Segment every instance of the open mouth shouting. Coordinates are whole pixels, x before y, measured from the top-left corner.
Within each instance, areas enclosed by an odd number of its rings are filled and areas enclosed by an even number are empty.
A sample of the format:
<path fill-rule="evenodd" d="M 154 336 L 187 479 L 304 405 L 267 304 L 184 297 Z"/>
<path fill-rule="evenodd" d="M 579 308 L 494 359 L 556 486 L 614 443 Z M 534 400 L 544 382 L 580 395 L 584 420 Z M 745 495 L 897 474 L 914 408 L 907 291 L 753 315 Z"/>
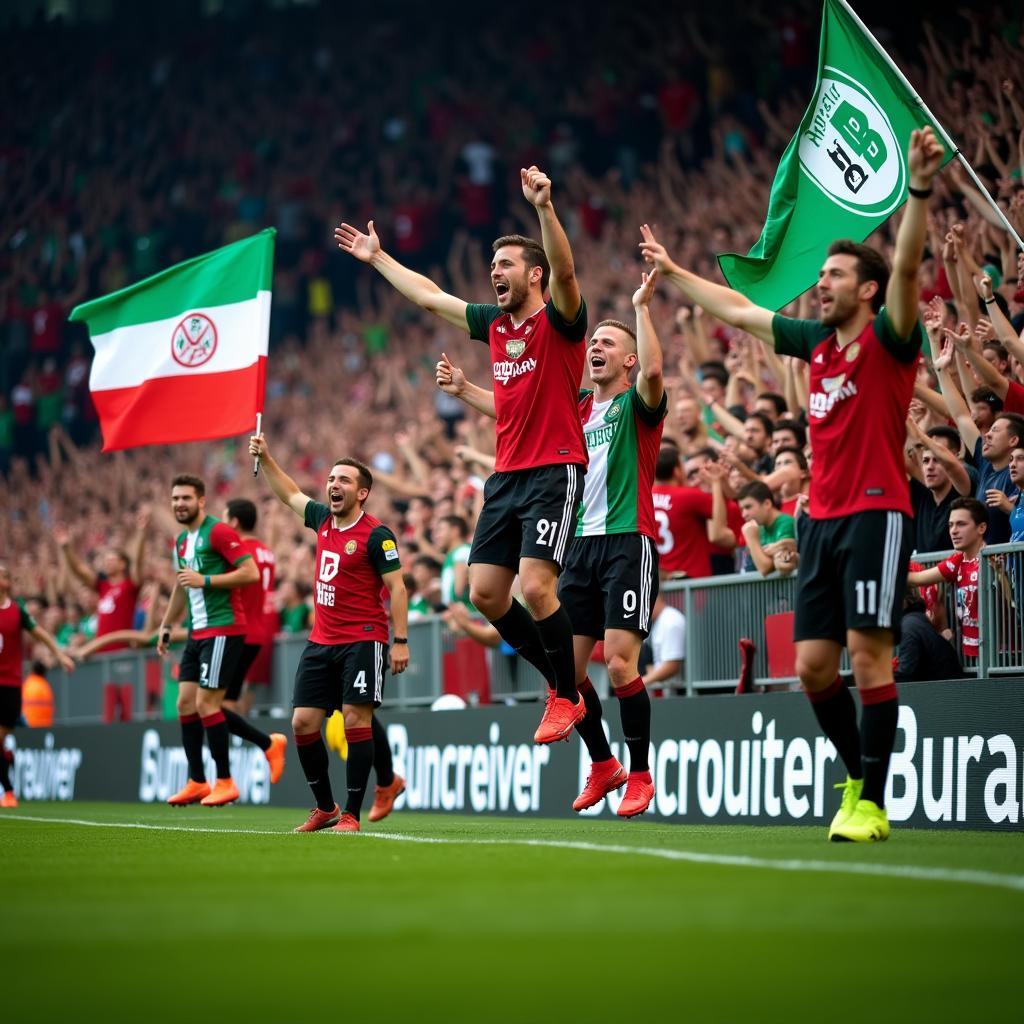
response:
<path fill-rule="evenodd" d="M 493 285 L 499 305 L 510 295 L 510 287 L 506 280 L 500 279 L 493 280 Z"/>

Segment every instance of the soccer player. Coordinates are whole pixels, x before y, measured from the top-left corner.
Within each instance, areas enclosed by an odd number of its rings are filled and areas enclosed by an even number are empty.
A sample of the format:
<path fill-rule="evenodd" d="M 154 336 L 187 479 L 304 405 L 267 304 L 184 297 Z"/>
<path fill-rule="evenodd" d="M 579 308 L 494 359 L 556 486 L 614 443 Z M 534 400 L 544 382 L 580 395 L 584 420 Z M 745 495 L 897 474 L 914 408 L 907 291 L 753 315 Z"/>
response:
<path fill-rule="evenodd" d="M 374 765 L 375 743 L 385 742 L 382 729 L 374 736 L 374 708 L 381 706 L 386 658 L 394 675 L 408 667 L 407 599 L 396 538 L 393 531 L 363 509 L 374 481 L 367 466 L 352 458 L 339 458 L 332 466 L 326 482 L 326 505 L 307 497 L 271 456 L 264 435 L 250 437 L 249 453 L 260 459 L 268 485 L 281 502 L 293 510 L 317 536 L 314 625 L 296 673 L 292 723 L 298 756 L 316 803 L 307 820 L 294 831 L 309 832 L 331 827 L 340 832 L 357 832 L 370 771 Z M 334 799 L 330 781 L 328 753 L 321 731 L 326 717 L 341 707 L 349 749 L 347 764 L 347 801 L 343 813 Z M 388 616 L 382 594 L 385 588 L 390 599 L 390 615 L 394 633 L 388 655 Z M 387 802 L 378 790 L 374 806 L 374 821 L 385 815 L 377 805 Z M 395 797 L 404 787 L 404 781 L 395 774 L 391 784 Z"/>
<path fill-rule="evenodd" d="M 657 530 L 656 539 L 662 577 L 702 578 L 712 575 L 712 545 L 708 538 L 707 525 L 713 514 L 712 495 L 694 486 L 686 486 L 679 450 L 667 444 L 659 452 L 656 464 L 652 499 Z"/>
<path fill-rule="evenodd" d="M 171 627 L 186 609 L 189 635 L 179 663 L 178 711 L 184 748 L 188 764 L 188 778 L 184 787 L 167 800 L 171 806 L 182 806 L 199 802 L 205 806 L 221 806 L 237 800 L 240 794 L 230 772 L 228 729 L 222 707 L 227 684 L 242 653 L 246 628 L 240 588 L 258 581 L 258 568 L 233 528 L 206 513 L 205 483 L 198 477 L 181 473 L 171 481 L 171 507 L 175 519 L 184 529 L 175 542 L 174 561 L 177 579 L 158 631 L 157 652 L 163 657 L 171 641 Z M 202 751 L 204 730 L 218 775 L 212 790 L 206 781 Z"/>
<path fill-rule="evenodd" d="M 892 274 L 880 255 L 869 247 L 844 241 L 831 244 L 817 284 L 822 320 L 792 320 L 757 306 L 737 292 L 703 279 L 677 266 L 649 231 L 640 246 L 645 258 L 682 292 L 714 316 L 810 363 L 809 414 L 814 467 L 810 488 L 810 518 L 801 530 L 796 623 L 797 669 L 820 726 L 839 752 L 848 772 L 840 809 L 830 825 L 831 840 L 874 841 L 888 839 L 890 828 L 884 805 L 886 780 L 897 727 L 898 703 L 892 668 L 893 645 L 898 638 L 911 537 L 909 490 L 903 464 L 906 415 L 912 395 L 922 333 L 918 318 L 918 276 L 926 234 L 927 196 L 944 152 L 929 127 L 911 133 L 908 161 L 910 196 L 897 234 Z M 858 730 L 855 704 L 837 672 L 844 641 L 848 647 L 864 713 Z"/>
<path fill-rule="evenodd" d="M 578 406 L 590 459 L 578 524 L 557 592 L 573 624 L 576 682 L 588 711 L 576 726 L 591 755 L 592 769 L 584 788 L 572 806 L 578 812 L 595 805 L 611 791 L 627 785 L 617 813 L 624 818 L 644 814 L 656 794 L 648 763 L 651 726 L 651 700 L 638 668 L 642 641 L 650 631 L 652 606 L 658 594 L 658 563 L 652 485 L 667 406 L 662 377 L 662 351 L 648 310 L 657 272 L 644 276 L 632 299 L 637 319 L 636 331 L 620 321 L 607 320 L 597 324 L 586 351 L 593 391 L 581 391 Z M 601 703 L 586 672 L 591 653 L 601 638 L 611 685 L 619 701 L 620 719 L 631 762 L 628 777 L 621 763 L 613 756 L 601 723 Z M 466 382 L 463 374 L 443 357 L 437 368 L 437 384 L 483 412 L 493 415 L 494 396 Z M 637 371 L 635 384 L 629 383 L 634 367 Z"/>
<path fill-rule="evenodd" d="M 6 747 L 7 737 L 22 720 L 22 669 L 23 661 L 22 632 L 26 631 L 35 639 L 45 644 L 65 671 L 72 672 L 75 666 L 74 661 L 60 648 L 52 635 L 35 621 L 20 601 L 12 596 L 12 576 L 6 565 L 0 565 L 0 808 L 14 808 L 18 806 L 10 774 L 14 764 L 14 753 Z"/>
<path fill-rule="evenodd" d="M 445 293 L 427 278 L 406 269 L 382 250 L 371 220 L 366 234 L 345 223 L 334 231 L 340 248 L 379 271 L 404 297 L 470 334 L 471 338 L 489 344 L 492 359 L 497 419 L 496 471 L 489 479 L 470 554 L 470 602 L 496 627 L 505 641 L 556 685 L 534 737 L 537 744 L 566 739 L 587 709 L 575 686 L 572 625 L 556 594 L 582 493 L 587 454 L 577 408 L 579 384 L 583 374 L 587 311 L 577 283 L 569 242 L 554 211 L 551 180 L 536 167 L 520 170 L 524 197 L 537 209 L 543 243 L 516 234 L 496 239 L 490 270 L 496 305 L 475 305 Z M 512 586 L 517 573 L 528 611 L 511 598 Z M 543 299 L 550 283 L 550 301 Z"/>
<path fill-rule="evenodd" d="M 106 551 L 103 557 L 103 569 L 98 573 L 75 552 L 70 530 L 61 523 L 54 527 L 54 538 L 71 573 L 89 588 L 96 591 L 99 599 L 97 606 L 97 637 L 116 631 L 134 628 L 136 606 L 143 575 L 146 534 L 150 521 L 150 513 L 146 507 L 138 512 L 136 523 L 137 528 L 129 552 L 113 549 Z M 110 652 L 127 648 L 126 643 L 107 645 Z"/>
<path fill-rule="evenodd" d="M 250 723 L 244 716 L 248 709 L 244 703 L 249 691 L 243 692 L 246 675 L 254 664 L 269 665 L 274 634 L 266 626 L 265 606 L 273 587 L 275 567 L 274 553 L 254 535 L 258 510 L 253 502 L 243 498 L 235 498 L 227 503 L 225 521 L 240 537 L 243 549 L 249 553 L 258 570 L 258 580 L 239 589 L 246 622 L 246 632 L 241 654 L 226 679 L 226 692 L 221 707 L 230 733 L 258 746 L 266 755 L 270 768 L 270 781 L 274 785 L 280 778 L 285 766 L 287 739 L 282 733 L 267 734 Z"/>

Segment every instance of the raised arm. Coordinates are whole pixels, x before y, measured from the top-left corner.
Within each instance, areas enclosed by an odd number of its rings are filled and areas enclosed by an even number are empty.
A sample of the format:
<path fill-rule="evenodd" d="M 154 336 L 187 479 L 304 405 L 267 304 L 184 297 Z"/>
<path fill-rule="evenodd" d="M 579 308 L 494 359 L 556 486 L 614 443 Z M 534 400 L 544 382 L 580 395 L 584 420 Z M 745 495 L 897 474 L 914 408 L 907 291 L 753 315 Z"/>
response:
<path fill-rule="evenodd" d="M 542 243 L 550 268 L 549 287 L 552 301 L 561 317 L 568 322 L 575 322 L 580 310 L 582 299 L 576 276 L 571 249 L 568 239 L 555 213 L 551 198 L 551 180 L 535 166 L 521 169 L 522 190 L 525 197 L 536 209 L 541 227 Z"/>
<path fill-rule="evenodd" d="M 493 392 L 484 389 L 468 380 L 463 370 L 452 363 L 443 351 L 441 357 L 435 367 L 435 380 L 437 387 L 446 393 L 458 398 L 472 408 L 486 416 L 496 420 L 496 412 Z"/>
<path fill-rule="evenodd" d="M 942 394 L 948 412 L 955 422 L 968 451 L 972 453 L 981 435 L 970 414 L 969 407 L 957 387 L 949 370 L 954 356 L 954 347 L 952 342 L 947 340 L 943 347 L 941 355 L 933 364 L 938 376 Z"/>
<path fill-rule="evenodd" d="M 1020 362 L 1024 362 L 1024 344 L 996 301 L 991 278 L 988 274 L 981 272 L 972 276 L 975 287 L 986 308 L 986 313 L 1000 340 L 1011 354 Z"/>
<path fill-rule="evenodd" d="M 897 338 L 909 338 L 918 320 L 919 273 L 927 230 L 927 195 L 931 190 L 931 183 L 942 162 L 944 149 L 935 137 L 931 128 L 912 131 L 908 158 L 911 191 L 896 239 L 892 273 L 886 291 L 886 306 L 890 323 Z M 914 196 L 915 191 L 926 193 L 922 196 Z"/>
<path fill-rule="evenodd" d="M 143 506 L 139 511 L 136 518 L 136 530 L 130 550 L 130 561 L 129 574 L 131 579 L 137 586 L 141 584 L 144 575 L 145 549 L 148 529 L 151 519 L 151 513 L 148 506 Z"/>
<path fill-rule="evenodd" d="M 908 418 L 907 422 L 908 434 L 915 442 L 924 446 L 944 467 L 957 493 L 962 496 L 971 496 L 973 492 L 970 476 L 959 458 L 944 444 L 929 436 L 913 420 Z"/>
<path fill-rule="evenodd" d="M 70 532 L 67 527 L 62 524 L 57 524 L 54 528 L 54 537 L 59 547 L 65 563 L 74 576 L 85 585 L 91 588 L 95 588 L 97 581 L 97 575 L 89 565 L 79 557 L 72 544 Z"/>
<path fill-rule="evenodd" d="M 641 284 L 632 297 L 637 322 L 637 350 L 639 369 L 636 385 L 639 396 L 650 409 L 657 409 L 661 403 L 664 392 L 662 348 L 650 314 L 650 303 L 657 277 L 656 267 L 648 274 L 643 274 Z"/>
<path fill-rule="evenodd" d="M 248 453 L 259 459 L 266 481 L 277 498 L 300 517 L 304 518 L 306 507 L 311 499 L 300 490 L 294 480 L 287 475 L 271 456 L 264 434 L 250 437 Z"/>
<path fill-rule="evenodd" d="M 657 241 L 649 226 L 645 225 L 641 229 L 643 240 L 639 245 L 644 259 L 655 267 L 663 277 L 691 300 L 699 305 L 707 312 L 726 323 L 744 330 L 770 345 L 774 345 L 774 335 L 772 325 L 774 315 L 772 311 L 756 305 L 737 291 L 707 280 L 680 267 L 671 260 L 663 245 Z"/>
<path fill-rule="evenodd" d="M 372 220 L 367 224 L 367 234 L 346 223 L 342 223 L 335 229 L 334 236 L 339 248 L 374 268 L 402 295 L 425 310 L 438 316 L 459 329 L 468 332 L 469 328 L 466 316 L 467 302 L 445 292 L 440 287 L 428 278 L 407 268 L 383 251 Z"/>

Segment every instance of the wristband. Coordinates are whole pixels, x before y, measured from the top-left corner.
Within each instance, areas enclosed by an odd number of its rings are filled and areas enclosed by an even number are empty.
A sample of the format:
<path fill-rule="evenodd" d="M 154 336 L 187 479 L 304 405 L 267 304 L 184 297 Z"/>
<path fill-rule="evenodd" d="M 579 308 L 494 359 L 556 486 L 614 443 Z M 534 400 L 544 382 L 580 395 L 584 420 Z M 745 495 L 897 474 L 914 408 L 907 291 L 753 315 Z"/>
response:
<path fill-rule="evenodd" d="M 394 637 L 392 641 L 393 644 L 408 644 L 408 637 Z"/>
<path fill-rule="evenodd" d="M 994 294 L 991 298 L 984 298 L 983 301 L 985 305 L 990 305 L 996 303 L 996 298 Z"/>
<path fill-rule="evenodd" d="M 211 575 L 205 575 L 205 583 L 204 585 L 207 589 L 212 587 L 211 579 Z"/>
<path fill-rule="evenodd" d="M 931 196 L 933 191 L 931 187 L 924 189 L 919 189 L 909 186 L 908 191 L 909 195 L 921 199 L 925 199 Z"/>

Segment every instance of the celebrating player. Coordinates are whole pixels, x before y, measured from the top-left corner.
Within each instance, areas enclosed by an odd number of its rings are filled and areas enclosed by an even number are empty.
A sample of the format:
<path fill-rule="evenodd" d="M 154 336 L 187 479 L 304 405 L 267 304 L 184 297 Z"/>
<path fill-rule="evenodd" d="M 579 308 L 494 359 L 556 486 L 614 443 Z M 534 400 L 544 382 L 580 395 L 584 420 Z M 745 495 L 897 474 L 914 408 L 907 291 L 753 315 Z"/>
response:
<path fill-rule="evenodd" d="M 345 223 L 334 231 L 339 247 L 375 268 L 405 297 L 490 346 L 495 392 L 497 449 L 494 474 L 489 478 L 470 556 L 470 602 L 494 625 L 505 641 L 556 685 L 534 739 L 539 744 L 566 738 L 587 710 L 575 687 L 572 626 L 557 596 L 557 585 L 581 499 L 587 455 L 576 407 L 583 368 L 587 313 L 577 282 L 569 243 L 553 209 L 550 179 L 535 167 L 520 171 L 524 196 L 537 209 L 543 242 L 512 234 L 495 240 L 490 271 L 497 305 L 473 305 L 442 291 L 435 283 L 399 264 L 382 250 L 371 220 L 366 234 Z M 510 596 L 517 574 L 529 613 Z M 550 302 L 543 302 L 550 276 Z"/>
<path fill-rule="evenodd" d="M 388 589 L 393 635 L 389 663 L 392 674 L 399 674 L 408 667 L 407 600 L 395 534 L 363 508 L 374 482 L 369 468 L 352 458 L 337 459 L 326 481 L 326 505 L 307 497 L 271 456 L 263 434 L 250 438 L 249 453 L 260 459 L 269 488 L 317 534 L 314 625 L 296 673 L 292 722 L 298 756 L 316 804 L 297 832 L 309 832 L 331 827 L 339 831 L 356 833 L 374 756 L 373 710 L 381 705 L 389 634 L 382 589 Z M 330 782 L 328 753 L 321 732 L 325 718 L 340 706 L 349 746 L 347 765 L 347 802 L 343 813 L 335 802 Z M 402 779 L 394 775 L 395 789 Z"/>
<path fill-rule="evenodd" d="M 655 793 L 648 762 L 652 713 L 649 696 L 638 667 L 641 644 L 650 629 L 651 608 L 659 590 L 652 485 L 667 404 L 662 379 L 662 351 L 648 311 L 657 271 L 644 276 L 633 298 L 637 319 L 636 333 L 624 323 L 609 319 L 598 324 L 586 350 L 593 391 L 580 392 L 578 408 L 590 459 L 580 516 L 557 592 L 573 624 L 576 682 L 588 712 L 576 726 L 594 762 L 588 781 L 573 806 L 577 812 L 595 805 L 610 792 L 628 784 L 617 813 L 625 818 L 643 814 Z M 603 638 L 606 666 L 619 707 L 623 731 L 630 758 L 629 780 L 621 763 L 613 756 L 601 723 L 601 704 L 586 671 L 590 656 L 597 641 Z M 437 367 L 437 385 L 488 415 L 494 415 L 494 396 L 465 380 L 464 374 L 443 356 Z M 636 383 L 630 386 L 630 374 L 638 367 Z"/>
<path fill-rule="evenodd" d="M 258 579 L 239 590 L 246 621 L 246 632 L 241 654 L 227 677 L 222 709 L 230 733 L 255 744 L 264 752 L 270 766 L 270 778 L 272 785 L 279 780 L 285 765 L 287 738 L 281 733 L 266 734 L 243 717 L 247 709 L 243 703 L 249 692 L 243 693 L 247 673 L 256 664 L 269 664 L 273 641 L 273 631 L 266 628 L 265 603 L 273 588 L 275 560 L 273 552 L 256 537 L 254 532 L 257 520 L 256 505 L 247 499 L 237 498 L 227 502 L 225 521 L 240 537 L 243 549 L 250 554 L 258 570 Z"/>
<path fill-rule="evenodd" d="M 157 651 L 163 657 L 171 641 L 171 627 L 186 609 L 189 634 L 179 665 L 179 689 L 177 705 L 189 775 L 184 787 L 167 801 L 174 807 L 198 802 L 205 806 L 221 806 L 237 800 L 240 793 L 230 774 L 228 727 L 221 707 L 228 681 L 243 650 L 246 627 L 239 588 L 258 581 L 257 566 L 233 529 L 205 512 L 205 483 L 196 476 L 181 474 L 172 479 L 171 502 L 173 516 L 184 529 L 175 542 L 176 583 L 159 629 Z M 202 749 L 204 730 L 218 775 L 212 790 L 205 778 Z"/>
<path fill-rule="evenodd" d="M 815 471 L 810 484 L 810 521 L 801 531 L 796 623 L 797 669 L 821 728 L 834 744 L 848 771 L 840 810 L 830 824 L 831 840 L 874 841 L 887 839 L 890 828 L 883 801 L 897 725 L 898 703 L 892 668 L 893 644 L 898 637 L 911 539 L 909 490 L 902 460 L 906 415 L 912 395 L 922 332 L 918 319 L 918 274 L 924 246 L 930 184 L 942 161 L 943 149 L 928 127 L 912 133 L 909 149 L 910 197 L 897 235 L 892 275 L 879 252 L 845 240 L 832 244 L 818 278 L 821 321 L 788 319 L 755 305 L 739 293 L 703 279 L 677 266 L 648 230 L 640 246 L 645 258 L 682 292 L 714 316 L 810 363 L 809 414 Z M 845 640 L 864 709 L 859 732 L 853 699 L 838 674 L 841 650 Z"/>
<path fill-rule="evenodd" d="M 73 660 L 59 648 L 54 637 L 34 620 L 20 601 L 12 597 L 12 577 L 8 568 L 0 564 L 0 807 L 13 808 L 18 806 L 10 774 L 14 764 L 14 753 L 6 748 L 6 738 L 21 721 L 22 707 L 22 631 L 26 631 L 34 638 L 47 646 L 65 671 L 72 672 L 75 666 Z"/>

